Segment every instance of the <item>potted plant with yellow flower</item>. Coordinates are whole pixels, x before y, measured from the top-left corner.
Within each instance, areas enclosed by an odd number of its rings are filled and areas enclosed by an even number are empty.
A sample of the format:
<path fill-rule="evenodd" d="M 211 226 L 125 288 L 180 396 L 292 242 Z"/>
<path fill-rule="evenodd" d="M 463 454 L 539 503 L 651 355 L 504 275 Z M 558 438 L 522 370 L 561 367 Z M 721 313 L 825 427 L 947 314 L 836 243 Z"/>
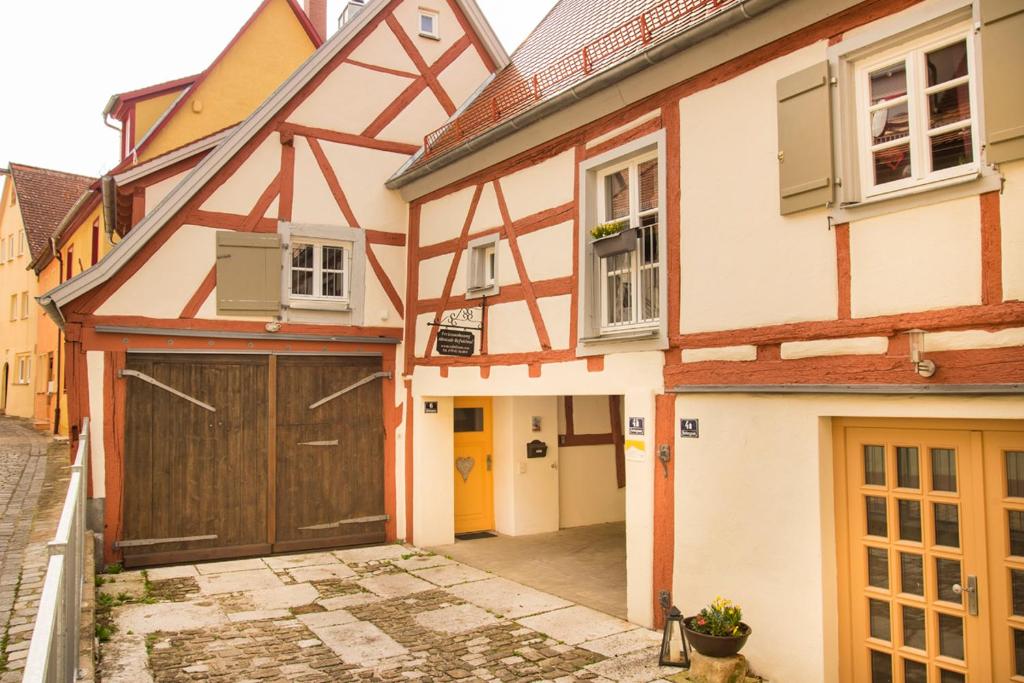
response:
<path fill-rule="evenodd" d="M 631 252 L 636 250 L 639 230 L 635 228 L 630 228 L 628 220 L 617 220 L 598 225 L 591 229 L 592 245 L 597 256 L 603 258 Z"/>
<path fill-rule="evenodd" d="M 706 657 L 730 657 L 738 654 L 745 644 L 752 630 L 749 626 L 742 622 L 742 610 L 739 606 L 721 597 L 717 598 L 697 615 L 684 619 L 684 627 L 689 644 L 698 652 Z"/>

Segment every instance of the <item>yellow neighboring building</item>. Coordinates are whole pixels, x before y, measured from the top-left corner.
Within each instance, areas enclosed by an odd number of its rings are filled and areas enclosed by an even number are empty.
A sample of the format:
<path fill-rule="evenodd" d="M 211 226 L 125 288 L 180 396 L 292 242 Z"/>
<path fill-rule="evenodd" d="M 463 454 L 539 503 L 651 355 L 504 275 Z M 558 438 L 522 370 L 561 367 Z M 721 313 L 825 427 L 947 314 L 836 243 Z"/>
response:
<path fill-rule="evenodd" d="M 29 265 L 48 249 L 51 236 L 69 210 L 96 179 L 87 177 L 12 163 L 4 172 L 6 176 L 0 206 L 0 331 L 0 409 L 4 414 L 28 418 L 35 414 L 35 400 L 37 391 L 48 393 L 56 391 L 56 382 L 51 383 L 50 369 L 38 367 L 38 327 L 40 315 L 34 299 L 40 291 L 37 277 Z"/>

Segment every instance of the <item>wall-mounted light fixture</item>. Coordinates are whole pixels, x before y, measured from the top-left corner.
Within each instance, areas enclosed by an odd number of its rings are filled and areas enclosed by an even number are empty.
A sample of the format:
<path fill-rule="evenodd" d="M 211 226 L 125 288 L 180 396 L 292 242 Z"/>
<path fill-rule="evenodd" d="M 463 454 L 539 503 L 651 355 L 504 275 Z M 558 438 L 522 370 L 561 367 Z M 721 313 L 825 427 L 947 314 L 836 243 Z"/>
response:
<path fill-rule="evenodd" d="M 923 359 L 921 358 L 924 348 L 924 343 L 925 331 L 920 329 L 914 329 L 907 332 L 909 339 L 910 358 L 915 370 L 921 377 L 930 378 L 935 374 L 937 367 L 934 361 Z"/>

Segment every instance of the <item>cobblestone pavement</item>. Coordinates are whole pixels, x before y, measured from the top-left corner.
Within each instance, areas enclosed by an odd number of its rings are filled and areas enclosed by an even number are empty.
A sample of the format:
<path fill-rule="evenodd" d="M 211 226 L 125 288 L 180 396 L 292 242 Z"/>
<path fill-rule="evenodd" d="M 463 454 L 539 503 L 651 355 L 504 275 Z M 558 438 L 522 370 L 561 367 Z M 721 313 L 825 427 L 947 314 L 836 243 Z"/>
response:
<path fill-rule="evenodd" d="M 574 681 L 578 680 L 640 682 L 660 681 L 678 671 L 657 667 L 659 635 L 608 615 L 409 546 L 391 545 L 371 548 L 172 567 L 117 575 L 117 584 L 147 586 L 141 600 L 112 609 L 116 632 L 101 648 L 100 680 L 138 683 L 203 680 L 236 681 Z"/>
<path fill-rule="evenodd" d="M 19 681 L 30 638 L 47 560 L 46 542 L 52 537 L 68 480 L 66 445 L 57 443 L 35 431 L 27 421 L 0 417 L 0 622 L 3 626 L 3 651 L 0 655 L 0 682 Z"/>

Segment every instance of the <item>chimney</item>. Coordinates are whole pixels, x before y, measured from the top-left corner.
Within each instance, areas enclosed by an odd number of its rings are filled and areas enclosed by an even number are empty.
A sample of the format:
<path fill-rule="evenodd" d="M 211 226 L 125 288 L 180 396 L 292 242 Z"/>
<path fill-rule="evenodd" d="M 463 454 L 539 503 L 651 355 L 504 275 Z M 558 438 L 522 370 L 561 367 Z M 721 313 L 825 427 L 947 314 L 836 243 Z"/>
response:
<path fill-rule="evenodd" d="M 327 21 L 327 0 L 304 0 L 304 8 L 318 34 L 322 41 L 326 39 Z"/>

